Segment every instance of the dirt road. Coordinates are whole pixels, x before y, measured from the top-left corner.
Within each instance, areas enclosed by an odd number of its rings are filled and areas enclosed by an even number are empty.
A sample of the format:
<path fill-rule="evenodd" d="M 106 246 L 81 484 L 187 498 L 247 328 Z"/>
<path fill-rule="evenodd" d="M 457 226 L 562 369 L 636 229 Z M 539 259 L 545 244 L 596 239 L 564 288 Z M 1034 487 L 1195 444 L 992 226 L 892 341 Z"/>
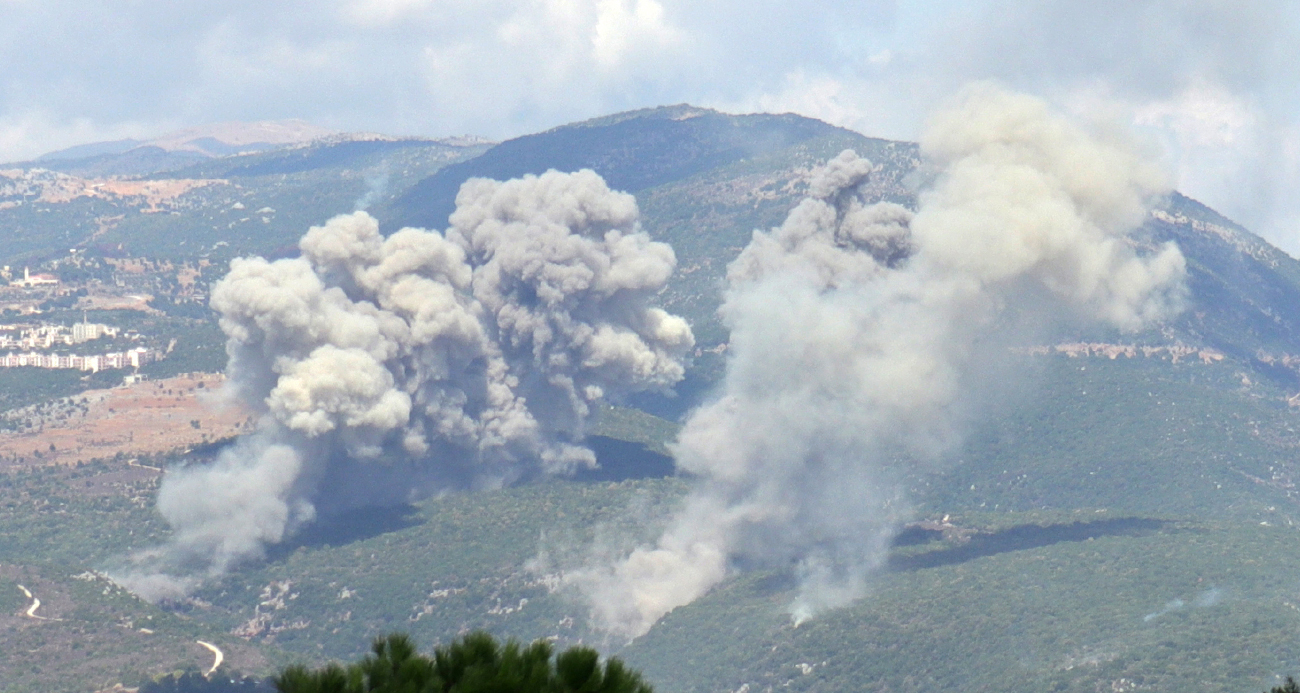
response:
<path fill-rule="evenodd" d="M 40 616 L 35 613 L 37 609 L 41 606 L 41 602 L 39 598 L 35 597 L 31 591 L 22 584 L 16 585 L 24 594 L 27 598 L 32 600 L 32 603 L 25 612 L 25 616 L 34 619 L 39 620 L 56 621 L 61 619 Z"/>
<path fill-rule="evenodd" d="M 201 645 L 212 652 L 214 656 L 214 661 L 211 667 L 205 672 L 205 676 L 211 676 L 224 661 L 224 657 L 223 653 L 218 647 L 211 643 L 197 639 L 197 644 Z"/>

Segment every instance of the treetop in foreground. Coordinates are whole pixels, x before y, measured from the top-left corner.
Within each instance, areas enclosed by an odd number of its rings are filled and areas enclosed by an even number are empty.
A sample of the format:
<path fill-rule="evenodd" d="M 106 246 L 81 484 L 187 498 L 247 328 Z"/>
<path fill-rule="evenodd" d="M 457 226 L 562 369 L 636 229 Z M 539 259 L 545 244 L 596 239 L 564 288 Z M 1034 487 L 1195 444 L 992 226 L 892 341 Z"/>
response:
<path fill-rule="evenodd" d="M 434 649 L 432 658 L 419 654 L 411 638 L 404 634 L 392 634 L 375 639 L 371 654 L 361 661 L 344 667 L 334 662 L 314 671 L 300 665 L 288 667 L 273 679 L 280 693 L 653 693 L 653 688 L 644 682 L 639 673 L 626 667 L 619 659 L 611 658 L 602 664 L 596 650 L 585 647 L 571 647 L 553 658 L 553 646 L 542 639 L 525 646 L 512 639 L 501 645 L 488 633 L 479 631 Z"/>

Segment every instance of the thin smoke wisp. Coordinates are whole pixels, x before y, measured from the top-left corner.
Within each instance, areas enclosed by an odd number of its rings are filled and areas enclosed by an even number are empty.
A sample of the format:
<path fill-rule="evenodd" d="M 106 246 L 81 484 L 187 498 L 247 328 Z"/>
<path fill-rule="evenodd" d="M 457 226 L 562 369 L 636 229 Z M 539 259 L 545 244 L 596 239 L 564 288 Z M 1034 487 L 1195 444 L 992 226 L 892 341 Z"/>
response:
<path fill-rule="evenodd" d="M 1139 253 L 1127 235 L 1144 221 L 1149 201 L 1167 190 L 1165 177 L 1134 148 L 1112 135 L 1096 134 L 1051 112 L 1043 102 L 986 83 L 969 86 L 930 121 L 921 144 L 928 182 L 920 188 L 916 212 L 892 203 L 867 204 L 860 190 L 873 174 L 873 164 L 848 150 L 832 160 L 811 180 L 809 193 L 778 229 L 759 231 L 729 268 L 722 315 L 731 332 L 727 369 L 719 397 L 691 414 L 673 451 L 679 468 L 695 476 L 694 489 L 658 539 L 612 561 L 597 561 L 566 573 L 566 581 L 585 594 L 595 626 L 619 637 L 636 638 L 672 609 L 687 604 L 746 566 L 791 567 L 799 583 L 790 611 L 795 623 L 862 597 L 908 507 L 898 477 L 902 466 L 943 462 L 981 402 L 981 373 L 1012 345 L 1014 316 L 1061 315 L 1132 331 L 1177 313 L 1185 299 L 1185 259 L 1173 244 Z"/>

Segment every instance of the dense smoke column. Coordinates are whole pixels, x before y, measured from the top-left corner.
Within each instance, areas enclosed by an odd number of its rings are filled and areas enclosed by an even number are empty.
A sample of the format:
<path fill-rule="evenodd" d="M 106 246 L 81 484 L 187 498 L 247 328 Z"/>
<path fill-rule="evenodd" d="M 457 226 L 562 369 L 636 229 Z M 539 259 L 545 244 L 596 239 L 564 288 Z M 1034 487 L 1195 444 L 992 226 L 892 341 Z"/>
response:
<path fill-rule="evenodd" d="M 1010 346 L 1006 326 L 1011 317 L 1062 313 L 1131 330 L 1177 312 L 1184 297 L 1184 257 L 1170 244 L 1145 257 L 1137 255 L 1125 235 L 1143 221 L 1147 203 L 1164 189 L 1162 175 L 1121 142 L 1100 139 L 1048 111 L 1043 102 L 976 84 L 931 121 L 921 146 L 931 180 L 921 192 L 916 213 L 890 203 L 866 204 L 859 191 L 872 174 L 872 164 L 847 151 L 829 162 L 812 180 L 809 195 L 776 230 L 758 233 L 730 267 L 722 315 L 732 334 L 721 397 L 691 414 L 674 450 L 679 468 L 698 476 L 696 486 L 658 541 L 614 562 L 570 572 L 567 579 L 587 593 L 596 625 L 617 635 L 635 638 L 670 610 L 694 600 L 743 565 L 793 566 L 800 582 L 791 613 L 797 622 L 860 597 L 908 508 L 895 479 L 901 466 L 938 462 L 951 452 L 984 391 L 978 374 Z"/>
<path fill-rule="evenodd" d="M 282 540 L 320 513 L 376 503 L 409 501 L 415 495 L 450 486 L 496 486 L 532 474 L 569 472 L 596 463 L 583 438 L 593 402 L 642 390 L 667 390 L 681 379 L 693 338 L 684 320 L 648 306 L 675 268 L 673 249 L 640 232 L 634 197 L 610 191 L 595 172 L 552 173 L 504 182 L 474 179 L 463 185 L 446 234 L 407 228 L 383 238 L 374 219 L 362 211 L 337 217 L 301 238 L 301 257 L 270 262 L 260 258 L 235 259 L 227 276 L 213 287 L 212 302 L 228 340 L 230 390 L 259 416 L 256 429 L 207 465 L 194 465 L 167 473 L 157 505 L 175 532 L 171 544 L 143 558 L 141 568 L 123 580 L 147 597 L 182 593 L 194 580 L 174 576 L 220 572 Z"/>

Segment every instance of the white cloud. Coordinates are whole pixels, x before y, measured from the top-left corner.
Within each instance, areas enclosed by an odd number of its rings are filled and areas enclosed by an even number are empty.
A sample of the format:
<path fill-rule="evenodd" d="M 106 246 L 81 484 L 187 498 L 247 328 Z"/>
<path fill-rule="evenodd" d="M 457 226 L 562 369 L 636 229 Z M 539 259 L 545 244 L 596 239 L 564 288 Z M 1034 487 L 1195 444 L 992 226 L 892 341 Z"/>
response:
<path fill-rule="evenodd" d="M 927 15 L 921 2 L 907 3 L 909 35 L 891 35 L 892 44 L 858 60 L 815 64 L 783 72 L 782 82 L 720 104 L 751 110 L 793 110 L 878 136 L 915 138 L 926 113 L 966 81 L 991 78 L 1044 97 L 1084 118 L 1133 124 L 1159 146 L 1150 155 L 1163 158 L 1182 191 L 1207 203 L 1293 253 L 1300 253 L 1300 107 L 1300 67 L 1288 47 L 1300 40 L 1300 5 L 1274 0 L 1244 4 L 1207 0 L 1102 0 L 1087 5 L 1065 0 L 990 0 L 947 7 Z"/>
<path fill-rule="evenodd" d="M 592 34 L 593 55 L 598 65 L 607 70 L 619 67 L 633 53 L 651 53 L 672 49 L 681 43 L 683 38 L 680 31 L 666 22 L 664 7 L 654 0 L 598 0 L 596 21 Z"/>
<path fill-rule="evenodd" d="M 84 118 L 61 120 L 57 115 L 38 111 L 0 116 L 0 152 L 5 152 L 7 161 L 28 160 L 75 143 L 140 138 L 169 128 L 167 123 L 138 123 L 134 122 L 103 124 Z"/>
<path fill-rule="evenodd" d="M 252 120 L 299 117 L 333 127 L 419 134 L 470 132 L 496 137 L 515 135 L 618 110 L 675 102 L 717 102 L 762 93 L 792 70 L 821 68 L 873 47 L 860 45 L 861 32 L 888 21 L 892 0 L 800 5 L 768 0 L 332 0 L 311 4 L 246 0 L 209 4 L 148 0 L 111 8 L 84 0 L 70 0 L 55 10 L 30 4 L 0 6 L 0 59 L 6 66 L 6 80 L 0 83 L 0 116 L 39 109 L 64 120 L 84 118 L 98 122 Z"/>
<path fill-rule="evenodd" d="M 1253 109 L 1243 99 L 1236 96 L 1220 85 L 1197 83 L 1171 98 L 1149 102 L 1137 108 L 1134 120 L 1138 124 L 1166 129 L 1177 135 L 1182 145 L 1198 147 L 1229 147 L 1240 144 L 1254 132 L 1259 119 Z"/>
<path fill-rule="evenodd" d="M 915 133 L 908 128 L 897 130 L 887 124 L 890 106 L 897 106 L 886 101 L 880 84 L 860 79 L 849 79 L 797 70 L 785 75 L 782 84 L 776 89 L 733 102 L 724 102 L 715 104 L 724 110 L 736 112 L 791 112 L 819 119 L 832 124 L 878 136 L 912 137 Z"/>
<path fill-rule="evenodd" d="M 347 19 L 362 25 L 385 25 L 404 18 L 411 14 L 427 8 L 431 5 L 431 0 L 357 0 L 345 4 L 342 15 Z"/>
<path fill-rule="evenodd" d="M 1170 146 L 1169 163 L 1188 191 L 1285 243 L 1284 221 L 1300 215 L 1288 200 L 1300 198 L 1295 150 L 1300 116 L 1300 67 L 1291 48 L 1300 41 L 1300 6 L 1286 0 L 1228 3 L 1218 0 L 943 0 L 816 0 L 804 4 L 770 0 L 321 0 L 233 0 L 216 4 L 143 0 L 125 5 L 71 0 L 60 3 L 0 2 L 0 125 L 0 160 L 127 132 L 138 133 L 143 124 L 189 125 L 212 121 L 302 118 L 331 128 L 434 135 L 470 132 L 500 139 L 625 109 L 684 102 L 741 111 L 795 111 L 878 136 L 915 139 L 926 112 L 971 79 L 995 79 L 1077 111 L 1090 108 L 1138 122 Z"/>
<path fill-rule="evenodd" d="M 891 63 L 894 57 L 893 50 L 885 49 L 868 57 L 867 62 L 874 66 L 881 67 L 886 66 Z"/>

